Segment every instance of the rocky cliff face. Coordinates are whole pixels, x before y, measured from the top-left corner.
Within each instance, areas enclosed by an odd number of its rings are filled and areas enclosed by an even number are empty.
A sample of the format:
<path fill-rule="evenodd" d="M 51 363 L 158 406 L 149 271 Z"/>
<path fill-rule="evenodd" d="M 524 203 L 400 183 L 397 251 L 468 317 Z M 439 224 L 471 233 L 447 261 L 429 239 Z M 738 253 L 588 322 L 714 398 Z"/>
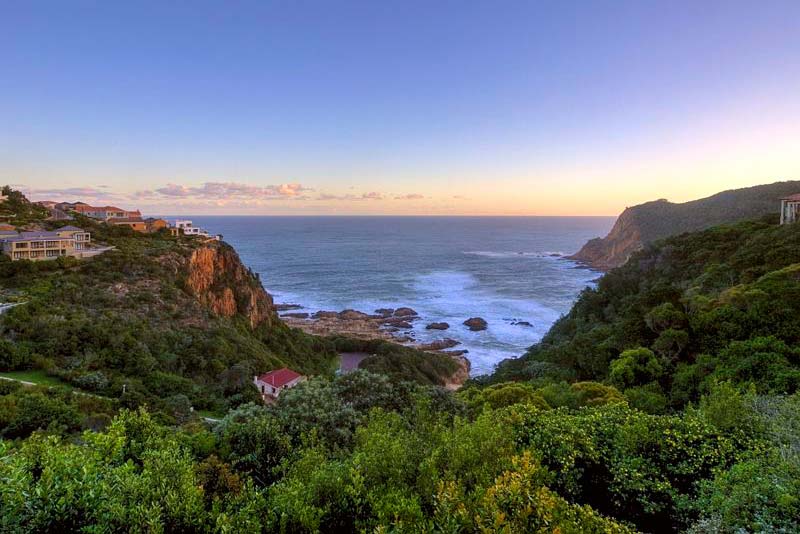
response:
<path fill-rule="evenodd" d="M 603 238 L 596 238 L 589 241 L 575 254 L 569 258 L 586 264 L 598 270 L 607 270 L 624 264 L 632 253 L 640 249 L 643 245 L 642 232 L 635 213 L 636 207 L 626 209 L 618 218 L 608 235 Z"/>
<path fill-rule="evenodd" d="M 254 328 L 264 323 L 271 325 L 278 320 L 272 298 L 263 288 L 259 280 L 242 263 L 238 255 L 233 248 L 223 243 L 211 242 L 194 249 L 188 259 L 186 285 L 190 292 L 202 303 L 219 316 L 228 317 L 240 314 L 248 318 L 250 325 Z"/>

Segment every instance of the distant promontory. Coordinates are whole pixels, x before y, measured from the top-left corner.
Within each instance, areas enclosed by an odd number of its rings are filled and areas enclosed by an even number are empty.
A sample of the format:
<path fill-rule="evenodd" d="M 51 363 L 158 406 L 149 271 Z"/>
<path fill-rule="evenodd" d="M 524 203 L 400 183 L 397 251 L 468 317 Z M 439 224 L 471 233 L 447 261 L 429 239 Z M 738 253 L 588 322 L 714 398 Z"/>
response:
<path fill-rule="evenodd" d="M 626 208 L 619 217 L 606 237 L 589 240 L 577 253 L 569 257 L 599 270 L 608 270 L 624 264 L 632 253 L 640 249 L 645 244 L 670 236 L 732 222 L 759 217 L 771 213 L 779 214 L 780 198 L 800 192 L 800 181 L 784 181 L 770 184 L 724 191 L 708 197 L 683 203 L 674 203 L 661 199 Z"/>

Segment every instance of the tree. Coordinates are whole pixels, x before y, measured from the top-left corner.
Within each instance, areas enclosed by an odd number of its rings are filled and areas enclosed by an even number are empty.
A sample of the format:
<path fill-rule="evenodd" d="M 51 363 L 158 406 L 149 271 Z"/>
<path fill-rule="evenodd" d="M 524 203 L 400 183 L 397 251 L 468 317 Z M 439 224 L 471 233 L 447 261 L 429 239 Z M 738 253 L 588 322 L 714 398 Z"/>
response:
<path fill-rule="evenodd" d="M 639 347 L 639 348 L 626 350 L 615 360 L 611 362 L 610 368 L 609 379 L 611 383 L 619 387 L 625 388 L 633 386 L 640 385 L 659 379 L 664 374 L 664 369 L 662 364 L 658 358 L 650 349 Z"/>

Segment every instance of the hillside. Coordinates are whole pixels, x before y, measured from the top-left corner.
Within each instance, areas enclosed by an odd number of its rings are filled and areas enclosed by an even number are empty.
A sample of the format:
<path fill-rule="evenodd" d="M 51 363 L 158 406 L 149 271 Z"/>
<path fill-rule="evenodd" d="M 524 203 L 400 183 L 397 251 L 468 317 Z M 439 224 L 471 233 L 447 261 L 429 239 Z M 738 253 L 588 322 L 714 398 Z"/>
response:
<path fill-rule="evenodd" d="M 278 317 L 271 298 L 256 275 L 243 265 L 234 249 L 223 242 L 171 237 L 168 232 L 145 234 L 79 217 L 75 224 L 91 232 L 93 240 L 115 248 L 85 261 L 67 257 L 44 262 L 11 261 L 5 256 L 0 256 L 0 302 L 22 302 L 0 316 L 0 372 L 30 369 L 42 371 L 68 385 L 134 406 L 145 403 L 157 408 L 176 402 L 217 413 L 258 398 L 252 376 L 284 365 L 307 375 L 333 375 L 337 358 L 336 341 L 311 336 L 285 325 Z M 449 358 L 385 344 L 375 348 L 379 360 L 393 377 L 445 385 L 458 366 Z M 46 221 L 24 198 L 15 198 L 15 206 L 21 207 L 29 228 L 54 228 L 60 224 Z"/>
<path fill-rule="evenodd" d="M 786 181 L 740 189 L 725 191 L 702 199 L 681 203 L 672 203 L 663 199 L 627 208 L 621 214 L 607 236 L 590 240 L 572 258 L 602 271 L 623 265 L 630 255 L 646 244 L 672 235 L 699 230 L 722 224 L 760 217 L 767 214 L 779 212 L 780 198 L 800 192 L 800 181 Z"/>
<path fill-rule="evenodd" d="M 603 275 L 596 289 L 586 289 L 566 316 L 560 318 L 540 343 L 532 347 L 524 357 L 503 362 L 494 374 L 496 380 L 550 377 L 571 380 L 601 380 L 619 387 L 636 404 L 647 410 L 678 408 L 710 391 L 715 382 L 751 383 L 757 392 L 765 394 L 795 393 L 800 387 L 800 296 L 800 225 L 777 225 L 777 214 L 764 219 L 720 226 L 659 241 L 634 254 L 626 264 Z"/>

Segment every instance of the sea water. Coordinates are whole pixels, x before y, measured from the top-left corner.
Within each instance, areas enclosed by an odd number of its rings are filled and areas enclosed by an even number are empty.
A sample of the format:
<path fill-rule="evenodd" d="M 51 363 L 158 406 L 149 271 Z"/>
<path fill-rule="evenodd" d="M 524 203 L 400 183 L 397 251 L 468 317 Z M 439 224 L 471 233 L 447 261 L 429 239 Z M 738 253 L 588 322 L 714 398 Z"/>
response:
<path fill-rule="evenodd" d="M 238 251 L 244 263 L 260 275 L 262 283 L 278 303 L 300 304 L 307 311 L 354 309 L 370 313 L 379 308 L 413 307 L 422 318 L 414 322 L 413 337 L 422 342 L 449 337 L 462 343 L 455 349 L 467 349 L 473 375 L 488 373 L 502 359 L 519 356 L 546 333 L 555 320 L 568 311 L 582 289 L 593 284 L 600 273 L 582 267 L 563 257 L 577 251 L 588 239 L 606 234 L 615 220 L 611 217 L 262 217 L 246 216 L 224 217 L 193 216 L 194 224 L 219 234 Z M 486 331 L 472 332 L 461 323 L 471 317 L 482 317 L 489 323 Z M 448 322 L 451 329 L 442 331 L 424 329 L 431 322 Z M 532 326 L 514 324 L 521 321 L 529 322 Z"/>

